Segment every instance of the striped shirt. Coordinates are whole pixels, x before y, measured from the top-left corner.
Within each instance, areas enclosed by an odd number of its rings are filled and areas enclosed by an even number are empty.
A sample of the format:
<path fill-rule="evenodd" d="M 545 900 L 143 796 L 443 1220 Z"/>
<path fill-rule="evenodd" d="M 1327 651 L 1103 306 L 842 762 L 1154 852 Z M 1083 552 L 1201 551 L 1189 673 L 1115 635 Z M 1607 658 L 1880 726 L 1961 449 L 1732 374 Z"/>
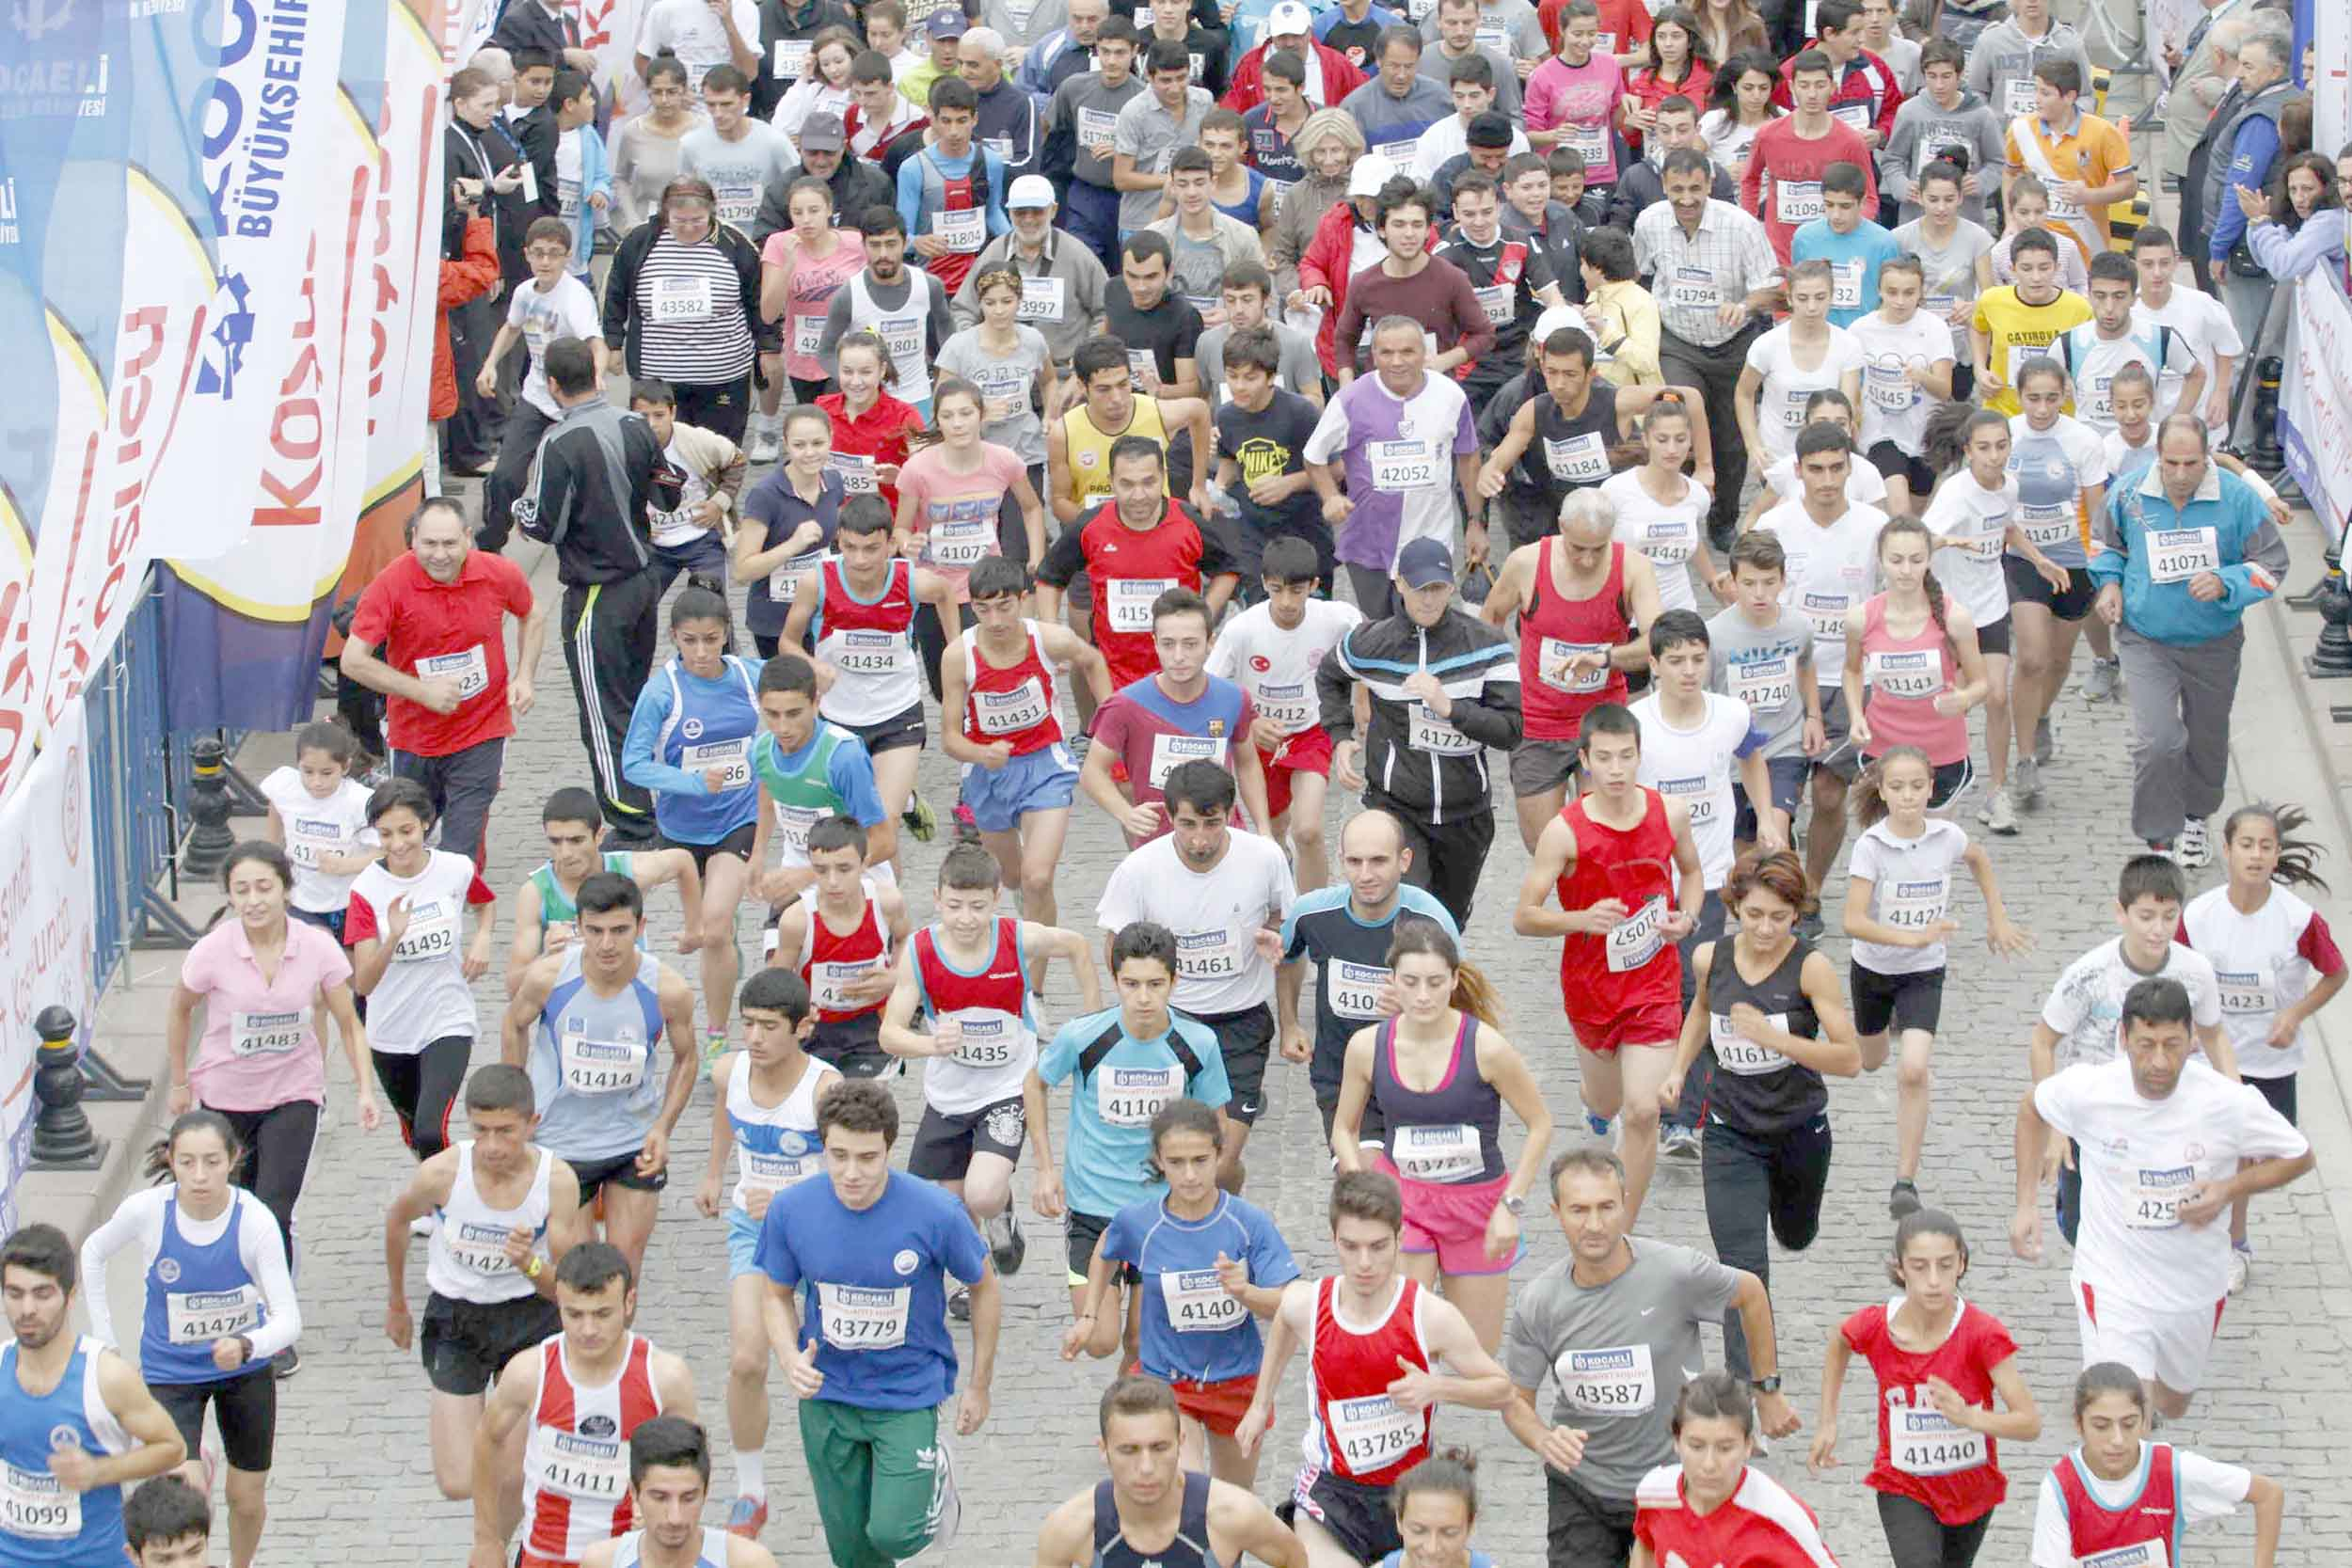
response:
<path fill-rule="evenodd" d="M 1725 327 L 1718 314 L 1720 304 L 1740 302 L 1751 293 L 1769 285 L 1775 277 L 1778 262 L 1760 220 L 1735 205 L 1711 198 L 1707 201 L 1695 237 L 1684 230 L 1669 202 L 1661 200 L 1641 213 L 1634 225 L 1635 265 L 1638 275 L 1651 279 L 1650 290 L 1660 309 L 1662 329 L 1684 342 L 1703 347 L 1718 346 L 1746 328 L 1748 320 Z"/>
<path fill-rule="evenodd" d="M 749 373 L 755 357 L 754 339 L 741 304 L 742 280 L 726 250 L 707 241 L 685 246 L 665 232 L 656 239 L 635 279 L 636 327 L 644 373 L 677 384 L 705 385 L 728 382 Z"/>

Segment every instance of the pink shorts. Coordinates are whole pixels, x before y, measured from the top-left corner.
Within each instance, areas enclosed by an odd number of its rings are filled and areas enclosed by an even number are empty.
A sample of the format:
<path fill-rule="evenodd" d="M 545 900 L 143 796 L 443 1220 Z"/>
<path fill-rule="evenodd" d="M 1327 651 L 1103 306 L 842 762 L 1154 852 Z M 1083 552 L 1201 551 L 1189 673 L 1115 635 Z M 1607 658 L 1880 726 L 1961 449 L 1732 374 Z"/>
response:
<path fill-rule="evenodd" d="M 1494 1209 L 1502 1202 L 1510 1179 L 1507 1174 L 1478 1183 L 1425 1182 L 1403 1177 L 1383 1154 L 1374 1157 L 1376 1167 L 1397 1180 L 1403 1197 L 1404 1218 L 1400 1249 L 1408 1254 L 1435 1254 L 1441 1273 L 1459 1276 L 1507 1275 L 1517 1260 L 1520 1247 L 1500 1259 L 1487 1257 L 1485 1244 L 1486 1228 Z"/>

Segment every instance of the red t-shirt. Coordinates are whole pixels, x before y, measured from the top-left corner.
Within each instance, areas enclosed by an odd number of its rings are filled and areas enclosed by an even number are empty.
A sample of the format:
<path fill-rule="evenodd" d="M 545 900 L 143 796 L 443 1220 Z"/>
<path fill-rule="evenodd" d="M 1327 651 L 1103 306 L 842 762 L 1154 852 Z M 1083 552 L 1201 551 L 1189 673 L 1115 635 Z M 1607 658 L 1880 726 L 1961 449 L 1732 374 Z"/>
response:
<path fill-rule="evenodd" d="M 1830 164 L 1841 162 L 1856 165 L 1864 174 L 1866 189 L 1863 211 L 1874 211 L 1877 198 L 1873 155 L 1860 134 L 1837 119 L 1830 120 L 1828 134 L 1818 139 L 1805 139 L 1795 132 L 1796 116 L 1790 115 L 1772 120 L 1758 130 L 1740 190 L 1741 205 L 1763 221 L 1779 262 L 1789 264 L 1794 231 L 1811 218 L 1821 215 L 1820 182 Z"/>
<path fill-rule="evenodd" d="M 454 583 L 435 582 L 412 552 L 389 562 L 362 594 L 350 631 L 351 640 L 372 646 L 378 659 L 406 675 L 456 675 L 468 695 L 447 716 L 398 694 L 387 698 L 389 739 L 392 749 L 425 756 L 443 756 L 516 733 L 507 699 L 508 673 L 503 633 L 504 616 L 527 617 L 532 608 L 533 594 L 521 569 L 501 556 L 476 548 L 468 553 Z"/>
<path fill-rule="evenodd" d="M 1647 41 L 1653 29 L 1653 16 L 1647 6 L 1639 0 L 1597 0 L 1598 24 L 1601 42 L 1595 52 L 1615 55 L 1632 53 L 1635 47 Z M 1540 24 L 1553 52 L 1558 52 L 1566 0 L 1543 0 L 1537 11 Z"/>
<path fill-rule="evenodd" d="M 2007 1485 L 1994 1439 L 1952 1426 L 1937 1413 L 1926 1390 L 1929 1377 L 1941 1377 L 1969 1403 L 1990 1408 L 1994 1402 L 1991 1370 L 2014 1355 L 2017 1348 L 2002 1323 L 1981 1309 L 1962 1302 L 1959 1317 L 1943 1344 L 1925 1354 L 1908 1351 L 1896 1344 L 1886 1323 L 1896 1302 L 1857 1310 L 1839 1328 L 1850 1349 L 1868 1361 L 1880 1386 L 1876 1457 L 1865 1483 L 1872 1489 L 1921 1502 L 1946 1526 L 1959 1526 L 1983 1516 L 2006 1498 Z M 1903 1464 L 1897 1464 L 1895 1427 L 1903 1423 Z"/>
<path fill-rule="evenodd" d="M 847 411 L 845 392 L 819 395 L 815 404 L 831 419 L 834 462 L 830 465 L 844 472 L 847 498 L 868 492 L 878 493 L 895 518 L 899 498 L 896 483 L 872 483 L 874 465 L 904 466 L 910 451 L 909 437 L 926 428 L 920 411 L 884 390 L 864 414 L 852 418 Z M 842 463 L 842 458 L 866 460 L 858 463 Z"/>
<path fill-rule="evenodd" d="M 1653 1469 L 1637 1486 L 1633 1532 L 1660 1563 L 1737 1564 L 1739 1568 L 1837 1568 L 1809 1507 L 1767 1474 L 1752 1466 L 1745 1468 L 1732 1497 L 1703 1516 L 1689 1508 L 1679 1464 Z"/>

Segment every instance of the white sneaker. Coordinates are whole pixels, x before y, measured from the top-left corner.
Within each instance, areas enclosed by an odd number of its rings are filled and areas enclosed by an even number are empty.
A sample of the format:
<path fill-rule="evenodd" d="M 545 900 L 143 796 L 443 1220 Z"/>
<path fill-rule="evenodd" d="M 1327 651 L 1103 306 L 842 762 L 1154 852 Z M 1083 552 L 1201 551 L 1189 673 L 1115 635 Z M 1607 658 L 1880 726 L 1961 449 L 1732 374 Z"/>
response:
<path fill-rule="evenodd" d="M 2213 856 L 2208 829 L 2203 819 L 2191 817 L 2185 820 L 2175 845 L 2175 857 L 2185 868 L 2193 869 L 2205 867 L 2211 863 Z"/>
<path fill-rule="evenodd" d="M 2039 764 L 2051 762 L 2057 754 L 2055 736 L 2055 715 L 2046 711 L 2036 725 L 2032 760 Z"/>
<path fill-rule="evenodd" d="M 409 1228 L 412 1236 L 422 1238 L 430 1238 L 438 1230 L 440 1222 L 437 1211 L 421 1215 L 413 1221 Z"/>
<path fill-rule="evenodd" d="M 781 420 L 771 425 L 764 418 L 755 416 L 748 436 L 746 458 L 753 464 L 771 463 L 780 459 L 782 452 Z"/>
<path fill-rule="evenodd" d="M 2120 685 L 2120 659 L 2094 657 L 2082 691 L 2084 701 L 2091 704 L 2116 700 Z"/>
<path fill-rule="evenodd" d="M 2014 801 L 2018 804 L 2030 808 L 2039 804 L 2043 790 L 2039 776 L 2040 763 L 2034 756 L 2028 755 L 2018 758 L 2012 768 L 2010 788 Z"/>
<path fill-rule="evenodd" d="M 2250 1271 L 2251 1248 L 2245 1243 L 2234 1243 L 2232 1250 L 2227 1287 L 2227 1294 L 2233 1295 L 2240 1293 L 2246 1286 Z"/>
<path fill-rule="evenodd" d="M 2019 826 L 2015 805 L 2010 787 L 2002 786 L 1993 791 L 1985 806 L 1979 814 L 1979 822 L 1993 832 L 2007 835 L 2018 833 Z"/>

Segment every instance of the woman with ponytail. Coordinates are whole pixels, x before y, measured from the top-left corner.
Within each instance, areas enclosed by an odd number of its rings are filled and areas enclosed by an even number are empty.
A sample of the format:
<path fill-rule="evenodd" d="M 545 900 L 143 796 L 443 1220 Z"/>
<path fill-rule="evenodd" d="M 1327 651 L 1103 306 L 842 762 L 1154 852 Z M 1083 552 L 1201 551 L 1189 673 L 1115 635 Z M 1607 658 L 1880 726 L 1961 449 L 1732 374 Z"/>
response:
<path fill-rule="evenodd" d="M 2017 832 L 2014 804 L 2008 790 L 2011 747 L 2010 703 L 2011 632 L 2009 592 L 2002 560 L 2008 533 L 2019 512 L 2018 481 L 2007 468 L 2011 438 L 2008 419 L 1994 411 L 1954 402 L 1939 408 L 1929 419 L 1923 455 L 1940 479 L 1921 519 L 1931 538 L 1933 571 L 1951 601 L 1965 609 L 1974 625 L 1988 681 L 1984 696 L 1991 800 L 1979 818 L 1996 834 Z"/>
<path fill-rule="evenodd" d="M 2297 1076 L 2306 1048 L 2301 1026 L 2344 987 L 2348 970 L 2324 917 L 2292 889 L 2328 887 L 2312 864 L 2323 847 L 2297 834 L 2310 821 L 2302 808 L 2257 803 L 2241 807 L 2226 818 L 2222 838 L 2228 881 L 2191 899 L 2183 912 L 2177 940 L 2205 955 L 2217 971 L 2223 1020 L 2244 1082 L 2254 1087 L 2291 1123 L 2297 1118 Z M 2233 1208 L 2230 1291 L 2241 1290 L 2252 1260 L 2245 1200 Z"/>
<path fill-rule="evenodd" d="M 1899 517 L 1883 526 L 1876 544 L 1880 573 L 1885 589 L 1848 612 L 1843 686 L 1852 741 L 1865 765 L 1893 745 L 1911 745 L 1924 752 L 1935 768 L 1931 810 L 1949 804 L 1970 781 L 1967 711 L 1984 699 L 1989 688 L 1973 619 L 1965 608 L 1948 602 L 1930 562 L 1934 538 L 1921 521 Z"/>
<path fill-rule="evenodd" d="M 1402 1008 L 1394 1018 L 1357 1032 L 1348 1044 L 1330 1141 L 1341 1172 L 1375 1168 L 1396 1177 L 1405 1200 L 1402 1245 L 1408 1271 L 1424 1286 L 1439 1285 L 1491 1354 L 1502 1344 L 1510 1271 L 1518 1257 L 1527 1195 L 1542 1177 L 1552 1117 L 1522 1055 L 1500 1034 L 1500 1007 L 1492 985 L 1478 969 L 1462 961 L 1455 941 L 1434 920 L 1401 916 L 1387 957 Z M 1506 1101 L 1526 1132 L 1517 1165 L 1506 1168 L 1500 1139 L 1501 1112 Z M 1359 1141 L 1367 1105 L 1379 1111 L 1387 1142 L 1367 1151 Z"/>

